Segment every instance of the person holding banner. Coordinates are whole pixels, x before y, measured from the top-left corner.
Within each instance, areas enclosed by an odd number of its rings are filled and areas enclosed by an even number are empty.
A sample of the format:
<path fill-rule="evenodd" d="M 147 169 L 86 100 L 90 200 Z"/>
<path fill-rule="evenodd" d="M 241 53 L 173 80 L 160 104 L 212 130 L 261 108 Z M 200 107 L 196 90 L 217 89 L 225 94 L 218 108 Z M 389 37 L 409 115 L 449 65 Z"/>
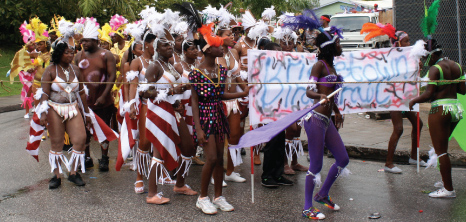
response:
<path fill-rule="evenodd" d="M 451 173 L 451 165 L 448 150 L 448 142 L 451 135 L 458 123 L 463 117 L 464 108 L 457 98 L 457 93 L 465 96 L 466 90 L 465 82 L 429 82 L 424 93 L 409 102 L 409 106 L 412 111 L 414 104 L 431 101 L 431 107 L 428 119 L 429 130 L 434 148 L 429 152 L 430 158 L 427 162 L 428 166 L 436 166 L 438 162 L 443 183 L 443 187 L 436 191 L 430 193 L 428 197 L 439 198 L 455 198 L 456 194 L 453 188 Z M 431 39 L 424 47 L 428 52 L 426 56 L 428 55 L 426 64 L 431 66 L 428 73 L 428 80 L 464 80 L 463 70 L 459 64 L 443 56 L 443 51 L 441 47 L 435 39 Z"/>
<path fill-rule="evenodd" d="M 338 95 L 335 96 L 333 101 L 327 100 L 327 96 L 343 86 L 340 84 L 315 84 L 315 82 L 342 82 L 343 78 L 337 74 L 333 63 L 334 57 L 342 55 L 342 47 L 340 44 L 339 33 L 332 34 L 329 32 L 324 31 L 317 36 L 316 41 L 320 51 L 318 55 L 319 62 L 314 65 L 311 72 L 310 83 L 305 94 L 316 103 L 321 100 L 326 100 L 324 104 L 316 108 L 304 117 L 304 125 L 309 142 L 308 147 L 310 159 L 310 166 L 306 177 L 305 194 L 305 203 L 302 215 L 310 219 L 324 219 L 325 215 L 312 205 L 313 198 L 317 202 L 323 204 L 329 208 L 335 210 L 340 210 L 339 206 L 333 202 L 329 195 L 329 190 L 339 175 L 347 175 L 351 172 L 345 168 L 349 162 L 349 158 L 346 149 L 338 132 L 330 117 L 334 110 L 336 117 L 336 126 L 343 124 L 343 119 L 337 106 Z M 320 173 L 323 164 L 324 146 L 334 155 L 336 162 L 331 166 L 326 179 L 320 191 L 312 198 L 313 191 L 316 184 L 321 185 L 321 177 Z"/>

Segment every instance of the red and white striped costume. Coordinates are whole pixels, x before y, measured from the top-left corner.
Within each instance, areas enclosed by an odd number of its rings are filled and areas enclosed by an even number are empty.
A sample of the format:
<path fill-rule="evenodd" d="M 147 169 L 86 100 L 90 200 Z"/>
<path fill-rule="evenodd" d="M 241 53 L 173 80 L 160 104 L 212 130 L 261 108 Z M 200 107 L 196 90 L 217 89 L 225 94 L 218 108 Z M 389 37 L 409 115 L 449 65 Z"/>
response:
<path fill-rule="evenodd" d="M 184 105 L 185 111 L 182 115 L 183 116 L 188 127 L 189 131 L 192 136 L 193 132 L 193 124 L 194 126 L 192 109 L 191 98 L 191 90 L 187 90 L 182 94 L 181 103 Z M 189 72 L 183 69 L 183 73 L 181 77 L 181 82 L 184 84 L 189 83 Z"/>
<path fill-rule="evenodd" d="M 169 73 L 165 71 L 163 77 L 159 79 L 157 86 L 159 90 L 157 98 L 148 100 L 147 103 L 146 126 L 146 136 L 153 146 L 160 154 L 165 164 L 165 167 L 170 171 L 174 169 L 178 166 L 178 159 L 180 152 L 178 145 L 180 142 L 180 138 L 174 109 L 172 105 L 176 100 L 176 98 L 172 96 L 167 96 L 168 87 L 169 88 L 173 86 L 169 82 L 176 82 L 175 77 Z M 159 84 L 161 83 L 168 83 L 166 84 Z"/>

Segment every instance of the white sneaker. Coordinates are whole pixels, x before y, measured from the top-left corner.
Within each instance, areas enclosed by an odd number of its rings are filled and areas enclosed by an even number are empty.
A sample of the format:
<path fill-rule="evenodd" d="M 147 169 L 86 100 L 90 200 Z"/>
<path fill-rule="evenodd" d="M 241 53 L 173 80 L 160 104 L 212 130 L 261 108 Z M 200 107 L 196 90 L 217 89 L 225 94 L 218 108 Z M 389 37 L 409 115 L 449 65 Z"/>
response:
<path fill-rule="evenodd" d="M 429 193 L 429 197 L 436 198 L 454 198 L 456 197 L 456 193 L 453 189 L 453 191 L 449 191 L 444 188 L 442 188 L 438 190 L 433 192 Z"/>
<path fill-rule="evenodd" d="M 208 197 L 201 198 L 199 197 L 196 203 L 196 207 L 202 210 L 203 213 L 208 214 L 215 214 L 217 213 L 217 209 L 216 208 L 212 203 Z"/>
<path fill-rule="evenodd" d="M 385 166 L 384 169 L 385 172 L 387 172 L 395 174 L 401 174 L 402 172 L 402 170 L 400 168 L 396 167 L 396 166 L 392 168 L 387 168 L 389 167 Z"/>
<path fill-rule="evenodd" d="M 221 209 L 222 211 L 229 212 L 234 210 L 234 207 L 226 201 L 226 199 L 222 196 L 219 197 L 215 199 L 214 198 L 213 204 L 215 207 Z"/>
<path fill-rule="evenodd" d="M 444 188 L 444 185 L 442 181 L 439 181 L 435 183 L 434 186 L 434 187 L 439 188 Z"/>
<path fill-rule="evenodd" d="M 227 184 L 223 179 L 222 183 L 222 187 L 227 187 Z M 211 178 L 211 184 L 214 185 L 214 180 L 215 179 Z"/>
<path fill-rule="evenodd" d="M 407 162 L 411 165 L 417 165 L 417 160 L 415 160 L 411 158 L 409 158 L 409 162 Z M 425 161 L 421 160 L 420 160 L 420 166 L 422 167 L 426 167 L 427 165 L 427 163 Z"/>
<path fill-rule="evenodd" d="M 29 117 L 30 119 L 29 114 L 25 114 L 24 118 L 27 119 L 29 119 Z"/>
<path fill-rule="evenodd" d="M 245 182 L 246 180 L 245 178 L 241 177 L 239 173 L 233 172 L 229 176 L 225 174 L 225 181 L 229 181 L 241 183 Z"/>

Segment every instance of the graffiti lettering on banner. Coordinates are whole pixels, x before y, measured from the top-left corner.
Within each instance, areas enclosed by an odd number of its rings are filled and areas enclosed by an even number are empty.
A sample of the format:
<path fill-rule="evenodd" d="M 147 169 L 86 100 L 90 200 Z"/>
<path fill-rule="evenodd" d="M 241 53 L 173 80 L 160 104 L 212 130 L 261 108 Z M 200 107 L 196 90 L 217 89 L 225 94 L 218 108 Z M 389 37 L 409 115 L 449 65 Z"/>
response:
<path fill-rule="evenodd" d="M 342 114 L 357 113 L 371 111 L 409 111 L 408 102 L 418 95 L 418 84 L 409 82 L 401 83 L 378 83 L 382 81 L 414 81 L 418 79 L 419 67 L 418 62 L 409 57 L 410 47 L 405 48 L 392 48 L 345 52 L 334 61 L 335 68 L 338 74 L 343 76 L 345 82 L 362 82 L 344 84 L 338 100 L 338 106 Z M 271 51 L 255 50 L 248 50 L 248 79 L 250 83 L 275 83 L 273 84 L 259 84 L 250 90 L 249 99 L 249 117 L 251 125 L 272 122 L 292 112 L 313 106 L 314 101 L 306 96 L 307 86 L 313 65 L 318 62 L 317 55 L 313 53 L 306 53 Z M 305 83 L 303 84 L 279 84 L 281 83 Z M 414 110 L 418 110 L 417 104 Z"/>

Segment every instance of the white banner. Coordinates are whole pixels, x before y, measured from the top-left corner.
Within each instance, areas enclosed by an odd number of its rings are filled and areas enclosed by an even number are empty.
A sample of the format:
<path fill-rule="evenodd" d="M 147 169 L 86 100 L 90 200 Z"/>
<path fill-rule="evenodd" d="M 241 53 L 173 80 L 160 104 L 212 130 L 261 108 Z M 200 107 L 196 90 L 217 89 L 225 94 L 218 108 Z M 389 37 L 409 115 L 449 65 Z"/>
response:
<path fill-rule="evenodd" d="M 345 82 L 362 82 L 360 83 L 345 83 L 339 96 L 338 106 L 342 114 L 355 113 L 371 111 L 409 111 L 408 102 L 418 95 L 418 83 L 377 83 L 381 81 L 412 81 L 417 80 L 419 63 L 409 57 L 410 47 L 405 48 L 390 48 L 348 52 L 344 52 L 342 56 L 336 58 L 334 62 L 337 73 L 343 77 Z M 306 96 L 307 84 L 284 84 L 288 83 L 308 83 L 313 65 L 318 61 L 316 55 L 312 53 L 305 53 L 257 50 L 248 50 L 248 74 L 250 83 L 275 83 L 269 84 L 257 85 L 249 91 L 249 117 L 251 125 L 272 122 L 292 112 L 310 107 L 314 102 Z M 418 110 L 417 104 L 414 110 Z"/>

